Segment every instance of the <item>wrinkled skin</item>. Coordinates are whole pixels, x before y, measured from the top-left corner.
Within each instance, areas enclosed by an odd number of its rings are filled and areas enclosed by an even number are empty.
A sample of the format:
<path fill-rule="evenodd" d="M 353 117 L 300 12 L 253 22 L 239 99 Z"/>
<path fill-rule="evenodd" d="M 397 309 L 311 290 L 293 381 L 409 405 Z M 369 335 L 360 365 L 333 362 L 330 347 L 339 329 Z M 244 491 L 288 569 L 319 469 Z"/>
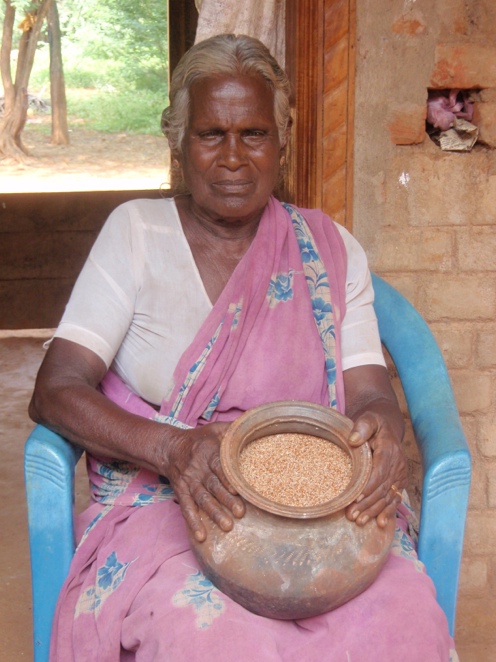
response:
<path fill-rule="evenodd" d="M 391 487 L 395 486 L 399 492 L 407 486 L 408 478 L 407 463 L 401 445 L 404 432 L 404 422 L 386 369 L 376 364 L 352 369 L 344 372 L 345 388 L 347 405 L 346 413 L 355 422 L 349 438 L 350 444 L 356 447 L 368 441 L 372 451 L 372 471 L 369 481 L 355 503 L 350 505 L 347 510 L 347 518 L 355 520 L 360 526 L 365 524 L 375 516 L 380 527 L 385 527 L 389 519 L 393 517 L 401 498 Z"/>
<path fill-rule="evenodd" d="M 229 427 L 229 423 L 213 423 L 186 432 L 183 438 L 177 445 L 168 475 L 186 522 L 198 541 L 203 541 L 207 535 L 200 517 L 200 510 L 207 514 L 223 531 L 231 531 L 233 524 L 231 514 L 238 518 L 243 516 L 245 510 L 244 503 L 227 481 L 221 465 L 219 450 L 222 438 Z"/>
<path fill-rule="evenodd" d="M 392 441 L 390 436 L 383 431 L 386 426 L 372 414 L 367 414 L 359 420 L 354 429 L 360 436 L 360 441 L 350 440 L 351 445 L 357 446 L 368 440 L 373 453 L 373 465 L 374 469 L 370 479 L 356 503 L 351 505 L 347 511 L 347 515 L 361 526 L 372 518 L 377 517 L 378 526 L 385 527 L 389 519 L 395 515 L 396 507 L 401 500 L 400 496 L 391 489 L 392 484 L 399 490 L 407 486 L 408 480 L 407 466 L 403 451 L 399 443 Z"/>

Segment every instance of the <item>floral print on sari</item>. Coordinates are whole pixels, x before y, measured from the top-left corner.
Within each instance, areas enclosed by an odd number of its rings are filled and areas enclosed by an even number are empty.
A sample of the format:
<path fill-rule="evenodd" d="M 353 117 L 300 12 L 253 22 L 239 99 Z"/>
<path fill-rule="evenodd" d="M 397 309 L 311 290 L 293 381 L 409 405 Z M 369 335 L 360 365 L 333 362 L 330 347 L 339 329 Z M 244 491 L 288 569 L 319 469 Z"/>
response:
<path fill-rule="evenodd" d="M 290 269 L 288 273 L 280 273 L 276 274 L 271 278 L 267 294 L 267 297 L 269 304 L 270 309 L 274 307 L 279 303 L 288 301 L 292 299 L 294 294 L 292 285 L 293 285 L 294 270 Z"/>
<path fill-rule="evenodd" d="M 87 588 L 80 596 L 76 606 L 75 619 L 82 614 L 94 612 L 97 617 L 102 607 L 105 602 L 117 589 L 124 579 L 127 571 L 133 561 L 123 563 L 118 560 L 116 552 L 112 552 L 108 557 L 104 565 L 97 570 L 97 580 L 94 586 Z"/>
<path fill-rule="evenodd" d="M 185 399 L 189 391 L 194 384 L 199 374 L 205 365 L 208 357 L 220 333 L 225 320 L 224 318 L 217 328 L 215 333 L 207 345 L 202 352 L 198 359 L 191 367 L 187 377 L 180 389 L 169 415 L 175 418 L 179 415 Z"/>
<path fill-rule="evenodd" d="M 337 407 L 336 387 L 336 340 L 334 314 L 328 275 L 324 265 L 320 257 L 309 226 L 299 211 L 290 205 L 282 204 L 290 215 L 300 251 L 304 271 L 312 305 L 313 315 L 322 343 L 325 355 L 330 405 L 333 409 Z"/>
<path fill-rule="evenodd" d="M 94 465 L 94 473 L 91 482 L 91 488 L 92 496 L 94 500 L 104 504 L 113 503 L 116 496 L 123 493 L 138 475 L 140 471 L 140 467 L 123 461 L 114 460 L 114 461 L 99 462 Z"/>
<path fill-rule="evenodd" d="M 199 571 L 188 576 L 182 589 L 176 592 L 172 599 L 174 605 L 180 607 L 192 607 L 196 614 L 195 624 L 198 629 L 205 629 L 211 626 L 214 619 L 221 615 L 225 609 L 225 601 L 222 593 L 205 577 L 201 571 Z"/>

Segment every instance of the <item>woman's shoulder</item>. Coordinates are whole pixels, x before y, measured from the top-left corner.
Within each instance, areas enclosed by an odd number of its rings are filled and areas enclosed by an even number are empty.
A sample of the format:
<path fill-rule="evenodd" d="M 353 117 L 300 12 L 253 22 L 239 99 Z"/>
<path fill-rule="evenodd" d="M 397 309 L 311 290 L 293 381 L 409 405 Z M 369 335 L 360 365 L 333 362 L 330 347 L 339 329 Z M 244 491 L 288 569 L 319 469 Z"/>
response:
<path fill-rule="evenodd" d="M 143 254 L 149 250 L 160 250 L 164 243 L 181 236 L 181 227 L 175 204 L 173 199 L 134 199 L 123 203 L 113 210 L 103 225 L 93 246 L 91 253 L 94 258 L 101 253 L 107 260 L 109 252 L 116 255 L 123 254 L 130 251 L 136 255 Z"/>
<path fill-rule="evenodd" d="M 102 237 L 113 237 L 117 236 L 130 238 L 138 236 L 157 236 L 161 234 L 169 235 L 179 233 L 181 227 L 175 203 L 172 198 L 154 199 L 141 198 L 124 202 L 115 208 L 108 217 L 100 233 Z"/>
<path fill-rule="evenodd" d="M 346 255 L 347 270 L 348 276 L 351 274 L 355 275 L 368 271 L 368 263 L 366 253 L 363 247 L 350 231 L 341 224 L 335 221 L 319 208 L 309 209 L 305 209 L 296 207 L 309 223 L 311 228 L 316 228 L 320 227 L 327 228 L 326 236 L 329 236 L 328 231 L 332 229 L 334 237 L 339 236 Z"/>
<path fill-rule="evenodd" d="M 325 224 L 331 225 L 336 230 L 343 242 L 348 255 L 351 253 L 362 253 L 363 249 L 360 243 L 346 227 L 333 219 L 320 209 L 311 209 L 307 210 L 303 210 L 312 218 L 316 221 Z"/>
<path fill-rule="evenodd" d="M 150 198 L 141 198 L 127 201 L 116 207 L 109 216 L 109 220 L 123 222 L 127 221 L 133 223 L 138 222 L 148 224 L 167 224 L 177 219 L 177 209 L 173 198 L 162 198 L 158 199 Z"/>

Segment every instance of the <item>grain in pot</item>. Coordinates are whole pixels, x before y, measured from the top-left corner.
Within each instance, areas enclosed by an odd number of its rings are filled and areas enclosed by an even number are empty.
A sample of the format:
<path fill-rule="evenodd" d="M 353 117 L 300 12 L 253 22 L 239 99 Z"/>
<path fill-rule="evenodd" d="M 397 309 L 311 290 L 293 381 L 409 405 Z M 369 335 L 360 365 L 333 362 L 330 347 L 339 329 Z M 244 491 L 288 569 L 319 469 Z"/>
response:
<path fill-rule="evenodd" d="M 350 481 L 352 473 L 351 459 L 347 453 L 334 443 L 312 435 L 297 433 L 281 433 L 260 438 L 251 442 L 241 451 L 239 468 L 243 477 L 260 494 L 273 501 L 284 505 L 306 507 L 321 504 L 334 498 L 346 488 Z"/>

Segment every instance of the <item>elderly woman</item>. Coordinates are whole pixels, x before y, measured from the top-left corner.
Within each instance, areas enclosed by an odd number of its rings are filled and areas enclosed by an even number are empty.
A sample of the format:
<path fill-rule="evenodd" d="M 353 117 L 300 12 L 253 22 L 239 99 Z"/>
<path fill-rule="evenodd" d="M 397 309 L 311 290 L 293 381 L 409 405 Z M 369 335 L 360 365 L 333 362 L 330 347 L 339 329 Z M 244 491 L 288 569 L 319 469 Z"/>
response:
<path fill-rule="evenodd" d="M 124 204 L 111 215 L 92 249 L 41 367 L 30 407 L 31 418 L 51 427 L 86 450 L 93 503 L 81 517 L 79 545 L 59 601 L 52 639 L 51 660 L 223 661 L 284 660 L 448 661 L 452 646 L 445 617 L 436 603 L 433 586 L 417 561 L 401 512 L 399 492 L 407 483 L 407 468 L 401 448 L 403 421 L 386 371 L 372 305 L 373 293 L 364 253 L 352 236 L 317 210 L 303 210 L 279 203 L 272 195 L 278 181 L 290 127 L 288 79 L 264 46 L 253 38 L 223 35 L 199 43 L 186 54 L 174 72 L 164 124 L 174 160 L 189 193 L 162 200 L 139 200 Z M 227 532 L 244 513 L 243 501 L 228 484 L 219 460 L 219 443 L 230 422 L 249 408 L 282 399 L 306 400 L 336 408 L 355 421 L 349 441 L 356 446 L 368 441 L 373 451 L 373 472 L 362 494 L 346 513 L 359 527 L 374 517 L 381 528 L 396 515 L 398 524 L 393 551 L 375 583 L 357 598 L 330 613 L 296 622 L 269 619 L 250 613 L 215 589 L 199 570 L 188 544 L 187 526 L 199 542 L 206 539 L 200 509 Z"/>

